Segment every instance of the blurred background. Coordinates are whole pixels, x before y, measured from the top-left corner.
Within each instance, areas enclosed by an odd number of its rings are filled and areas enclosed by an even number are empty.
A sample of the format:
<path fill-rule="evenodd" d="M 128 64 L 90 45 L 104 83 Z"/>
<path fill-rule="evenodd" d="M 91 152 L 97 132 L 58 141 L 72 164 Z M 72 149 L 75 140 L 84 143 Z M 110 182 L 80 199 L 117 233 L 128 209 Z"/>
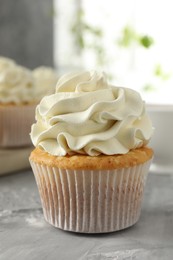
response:
<path fill-rule="evenodd" d="M 159 103 L 173 104 L 173 98 L 170 94 L 173 83 L 173 56 L 172 52 L 173 40 L 171 25 L 173 21 L 171 0 L 152 1 L 146 0 L 123 0 L 119 1 L 115 0 L 46 0 L 17 0 L 13 1 L 9 0 L 0 0 L 0 55 L 14 59 L 20 64 L 33 69 L 38 66 L 50 66 L 55 67 L 60 76 L 64 72 L 87 69 L 97 69 L 105 71 L 113 84 L 126 86 L 136 89 L 141 92 L 144 98 L 149 103 Z"/>
<path fill-rule="evenodd" d="M 53 0 L 29 0 L 31 1 L 23 0 L 16 0 L 12 1 L 8 0 L 0 0 L 0 56 L 8 57 L 14 60 L 21 65 L 28 67 L 32 69 L 40 65 L 53 66 Z"/>

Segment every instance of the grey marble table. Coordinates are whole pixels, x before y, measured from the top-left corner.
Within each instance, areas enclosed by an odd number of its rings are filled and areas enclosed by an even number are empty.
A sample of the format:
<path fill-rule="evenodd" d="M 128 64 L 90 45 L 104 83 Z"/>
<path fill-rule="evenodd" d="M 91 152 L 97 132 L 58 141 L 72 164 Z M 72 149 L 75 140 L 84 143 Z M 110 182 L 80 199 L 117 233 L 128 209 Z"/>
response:
<path fill-rule="evenodd" d="M 82 259 L 94 260 L 113 259 L 117 260 L 126 259 L 139 259 L 166 260 L 173 259 L 173 174 L 162 173 L 158 174 L 150 173 L 147 181 L 144 200 L 142 206 L 142 213 L 139 222 L 134 226 L 123 231 L 108 234 L 94 235 L 80 234 L 62 231 L 51 226 L 44 221 L 38 193 L 34 178 L 32 172 L 30 170 L 10 175 L 0 177 L 0 260 L 42 260 L 47 259 L 52 260 L 56 259 L 61 260 L 76 259 L 84 260 Z"/>

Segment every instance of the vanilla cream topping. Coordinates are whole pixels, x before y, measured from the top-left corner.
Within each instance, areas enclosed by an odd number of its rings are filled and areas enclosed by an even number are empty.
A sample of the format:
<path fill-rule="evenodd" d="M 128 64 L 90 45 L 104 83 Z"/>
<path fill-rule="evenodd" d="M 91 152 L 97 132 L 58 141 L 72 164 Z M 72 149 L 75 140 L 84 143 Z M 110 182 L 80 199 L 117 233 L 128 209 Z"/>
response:
<path fill-rule="evenodd" d="M 42 96 L 49 95 L 55 92 L 55 90 L 56 84 L 58 80 L 58 76 L 55 70 L 49 67 L 43 66 L 35 68 L 32 73 L 33 74 L 36 86 L 36 91 L 37 91 L 36 95 Z"/>
<path fill-rule="evenodd" d="M 32 74 L 30 70 L 18 65 L 14 61 L 7 58 L 1 57 L 0 60 L 0 103 L 15 103 L 30 102 L 35 100 L 35 92 L 34 94 L 35 87 L 33 78 Z"/>
<path fill-rule="evenodd" d="M 57 76 L 53 69 L 46 67 L 39 67 L 32 71 L 24 67 L 19 65 L 12 60 L 4 57 L 0 57 L 0 103 L 16 103 L 14 104 L 21 103 L 33 103 L 33 102 L 37 103 L 41 100 L 43 96 L 50 94 L 54 92 L 57 80 Z"/>
<path fill-rule="evenodd" d="M 110 155 L 117 154 L 125 154 L 130 150 L 147 144 L 151 137 L 153 130 L 151 122 L 145 111 L 145 104 L 138 93 L 131 89 L 121 87 L 117 87 L 107 84 L 106 74 L 93 71 L 88 72 L 67 74 L 60 78 L 57 84 L 55 94 L 44 97 L 36 109 L 36 118 L 37 122 L 32 126 L 31 133 L 31 138 L 34 145 L 43 149 L 53 155 L 62 156 L 76 154 L 87 154 L 91 156 L 96 156 L 100 154 Z"/>

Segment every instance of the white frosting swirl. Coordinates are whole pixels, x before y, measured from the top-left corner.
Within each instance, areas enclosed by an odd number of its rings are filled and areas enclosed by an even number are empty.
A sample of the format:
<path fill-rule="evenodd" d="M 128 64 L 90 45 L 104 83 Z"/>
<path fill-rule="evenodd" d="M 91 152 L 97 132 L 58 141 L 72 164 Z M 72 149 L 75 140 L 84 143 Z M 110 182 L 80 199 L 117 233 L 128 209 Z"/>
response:
<path fill-rule="evenodd" d="M 21 103 L 37 103 L 41 100 L 43 96 L 48 95 L 54 92 L 57 80 L 57 76 L 54 70 L 48 67 L 39 67 L 32 71 L 24 67 L 20 66 L 12 60 L 4 57 L 0 57 L 0 103 L 16 103 L 14 104 Z"/>
<path fill-rule="evenodd" d="M 55 92 L 55 89 L 58 78 L 58 76 L 54 69 L 44 66 L 40 66 L 42 67 L 38 67 L 32 71 L 33 74 L 36 86 L 36 91 L 37 91 L 36 95 L 38 95 L 41 97 L 46 96 L 44 95 L 49 95 Z"/>
<path fill-rule="evenodd" d="M 15 62 L 12 60 L 11 59 L 0 56 L 0 72 L 2 72 L 2 71 L 7 69 L 15 65 Z"/>
<path fill-rule="evenodd" d="M 14 61 L 7 58 L 1 57 L 0 60 L 0 102 L 3 103 L 12 103 L 33 102 L 35 99 L 35 94 L 34 92 L 35 86 L 32 74 L 30 70 L 16 64 Z"/>
<path fill-rule="evenodd" d="M 120 87 L 116 87 L 112 86 L 107 83 L 105 74 L 92 71 L 82 73 L 68 74 L 60 78 L 56 87 L 56 93 L 52 95 L 43 98 L 36 110 L 36 117 L 37 121 L 32 127 L 31 134 L 31 138 L 34 145 L 43 149 L 53 155 L 61 156 L 70 155 L 77 153 L 93 156 L 101 154 L 109 155 L 118 154 L 126 154 L 129 150 L 148 144 L 153 131 L 151 122 L 145 111 L 145 105 L 140 96 L 137 92 L 131 89 Z"/>

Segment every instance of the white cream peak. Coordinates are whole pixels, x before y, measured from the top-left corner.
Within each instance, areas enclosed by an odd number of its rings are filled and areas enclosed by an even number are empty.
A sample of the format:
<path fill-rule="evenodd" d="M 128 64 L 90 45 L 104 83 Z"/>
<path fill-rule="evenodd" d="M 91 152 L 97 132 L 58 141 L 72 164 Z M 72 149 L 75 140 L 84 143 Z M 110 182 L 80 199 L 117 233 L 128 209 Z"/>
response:
<path fill-rule="evenodd" d="M 52 155 L 61 156 L 76 154 L 87 154 L 91 156 L 96 156 L 100 154 L 110 155 L 119 154 L 125 154 L 130 150 L 147 144 L 151 137 L 153 130 L 151 122 L 145 110 L 145 104 L 138 92 L 128 88 L 112 86 L 107 81 L 106 74 L 101 72 L 93 71 L 87 71 L 80 73 L 72 73 L 62 76 L 59 80 L 56 86 L 56 90 L 54 94 L 44 97 L 36 109 L 36 122 L 32 127 L 31 134 L 31 138 L 34 145 L 41 148 Z"/>

